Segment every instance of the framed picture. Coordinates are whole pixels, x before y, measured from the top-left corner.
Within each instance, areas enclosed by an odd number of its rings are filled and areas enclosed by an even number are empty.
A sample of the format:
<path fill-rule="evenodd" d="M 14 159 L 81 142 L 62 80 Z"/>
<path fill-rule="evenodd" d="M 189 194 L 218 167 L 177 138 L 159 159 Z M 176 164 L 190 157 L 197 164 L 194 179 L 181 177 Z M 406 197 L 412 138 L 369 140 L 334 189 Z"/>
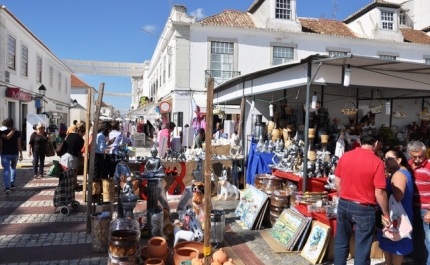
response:
<path fill-rule="evenodd" d="M 265 193 L 257 189 L 253 185 L 249 185 L 247 189 L 241 197 L 239 202 L 235 210 L 236 217 L 239 217 L 242 222 L 244 222 L 249 229 L 255 229 L 256 227 L 255 223 L 258 222 L 261 214 L 264 215 L 264 213 L 261 213 L 264 205 L 267 205 L 268 197 Z M 264 207 L 265 209 L 268 207 Z"/>
<path fill-rule="evenodd" d="M 325 252 L 330 235 L 331 228 L 329 226 L 317 221 L 315 221 L 312 226 L 312 229 L 310 233 L 307 241 L 301 253 L 301 257 L 302 256 L 314 264 L 318 263 L 322 258 Z"/>
<path fill-rule="evenodd" d="M 269 233 L 270 236 L 285 248 L 288 250 L 292 250 L 297 242 L 299 237 L 303 232 L 305 227 L 308 222 L 308 220 L 305 216 L 290 209 L 284 209 L 271 229 Z"/>

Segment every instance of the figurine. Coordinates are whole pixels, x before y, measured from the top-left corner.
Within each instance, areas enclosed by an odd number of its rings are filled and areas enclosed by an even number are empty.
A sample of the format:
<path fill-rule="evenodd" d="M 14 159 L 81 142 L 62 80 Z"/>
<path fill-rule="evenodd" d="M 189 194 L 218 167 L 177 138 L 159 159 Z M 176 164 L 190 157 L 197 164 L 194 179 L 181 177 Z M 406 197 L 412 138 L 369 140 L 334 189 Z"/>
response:
<path fill-rule="evenodd" d="M 263 152 L 264 145 L 263 136 L 261 135 L 258 144 L 257 142 L 256 151 L 259 152 Z"/>
<path fill-rule="evenodd" d="M 175 220 L 173 224 L 174 230 L 174 247 L 178 242 L 179 240 L 192 241 L 194 240 L 194 232 L 186 230 L 184 230 L 181 228 L 183 225 L 179 220 Z"/>
<path fill-rule="evenodd" d="M 194 182 L 192 185 L 193 198 L 192 202 L 193 206 L 193 208 L 197 216 L 202 220 L 204 220 L 204 191 L 205 193 L 204 186 L 205 186 L 203 182 Z"/>
<path fill-rule="evenodd" d="M 222 169 L 221 174 L 218 180 L 223 180 L 223 181 L 227 180 L 228 176 L 227 170 L 224 164 L 222 167 Z"/>
<path fill-rule="evenodd" d="M 243 149 L 241 145 L 240 146 L 240 141 L 238 136 L 237 134 L 233 134 L 231 140 L 230 155 L 233 159 L 237 159 L 235 158 L 242 156 L 243 152 Z"/>
<path fill-rule="evenodd" d="M 163 167 L 160 158 L 156 157 L 158 153 L 156 146 L 154 145 L 150 151 L 152 156 L 151 158 L 150 156 L 145 164 L 145 171 L 140 174 L 145 178 L 164 178 L 167 174 L 163 171 Z"/>
<path fill-rule="evenodd" d="M 123 194 L 128 197 L 132 197 L 136 195 L 134 195 L 134 190 L 133 185 L 131 179 L 131 177 L 127 177 L 126 182 L 123 187 Z"/>
<path fill-rule="evenodd" d="M 220 200 L 222 196 L 224 196 L 224 200 L 227 200 L 229 193 L 231 194 L 235 194 L 235 199 L 236 201 L 239 197 L 239 192 L 238 188 L 234 185 L 230 184 L 230 182 L 226 180 L 220 180 L 218 182 L 221 188 L 221 191 L 219 195 L 218 196 L 218 200 Z"/>
<path fill-rule="evenodd" d="M 345 150 L 345 144 L 344 137 L 344 133 L 342 132 L 339 136 L 339 137 L 336 143 L 335 156 L 337 156 L 339 158 L 344 154 Z"/>

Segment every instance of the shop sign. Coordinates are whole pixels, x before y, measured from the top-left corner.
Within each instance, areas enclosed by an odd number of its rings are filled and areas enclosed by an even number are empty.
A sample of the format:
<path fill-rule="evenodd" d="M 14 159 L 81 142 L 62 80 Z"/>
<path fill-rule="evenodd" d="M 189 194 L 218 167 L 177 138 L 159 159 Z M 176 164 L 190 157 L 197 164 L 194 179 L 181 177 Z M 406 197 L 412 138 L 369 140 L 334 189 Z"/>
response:
<path fill-rule="evenodd" d="M 56 104 L 56 110 L 62 110 L 63 109 L 62 105 L 58 104 Z"/>
<path fill-rule="evenodd" d="M 31 100 L 32 95 L 31 94 L 20 90 L 20 88 L 15 88 L 9 87 L 6 91 L 6 97 L 21 100 L 19 101 L 30 102 Z"/>

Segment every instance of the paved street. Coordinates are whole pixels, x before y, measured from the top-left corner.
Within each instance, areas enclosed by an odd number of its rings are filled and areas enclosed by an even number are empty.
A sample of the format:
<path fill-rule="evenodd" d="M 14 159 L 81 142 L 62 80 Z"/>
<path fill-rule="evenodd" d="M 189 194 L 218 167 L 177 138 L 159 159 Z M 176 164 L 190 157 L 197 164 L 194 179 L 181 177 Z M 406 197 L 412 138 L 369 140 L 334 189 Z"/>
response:
<path fill-rule="evenodd" d="M 80 201 L 81 205 L 77 211 L 73 211 L 67 216 L 54 213 L 53 200 L 54 190 L 58 183 L 58 178 L 32 179 L 31 161 L 25 160 L 20 163 L 20 167 L 17 171 L 17 189 L 11 191 L 11 195 L 4 195 L 4 182 L 0 181 L 0 264 L 107 264 L 107 253 L 96 253 L 91 250 L 91 235 L 86 233 L 86 205 L 82 202 L 83 192 L 76 192 L 76 200 Z M 242 229 L 236 222 L 237 217 L 233 214 L 238 201 L 214 201 L 214 208 L 226 210 L 226 226 L 225 241 L 229 250 L 234 256 L 238 264 L 285 264 L 306 265 L 310 264 L 297 253 L 275 253 L 261 236 L 259 231 Z M 135 207 L 135 217 L 143 216 L 146 208 L 146 202 L 142 201 Z M 150 148 L 137 148 L 136 155 L 147 155 Z M 170 203 L 172 210 L 176 209 L 177 200 Z M 371 264 L 378 264 L 382 260 L 374 260 Z M 142 238 L 141 247 L 147 242 Z M 53 160 L 48 158 L 47 165 Z M 3 170 L 0 170 L 0 176 L 3 176 Z M 353 259 L 348 263 L 353 265 Z M 49 167 L 44 167 L 46 172 Z M 82 175 L 79 179 L 82 183 Z"/>

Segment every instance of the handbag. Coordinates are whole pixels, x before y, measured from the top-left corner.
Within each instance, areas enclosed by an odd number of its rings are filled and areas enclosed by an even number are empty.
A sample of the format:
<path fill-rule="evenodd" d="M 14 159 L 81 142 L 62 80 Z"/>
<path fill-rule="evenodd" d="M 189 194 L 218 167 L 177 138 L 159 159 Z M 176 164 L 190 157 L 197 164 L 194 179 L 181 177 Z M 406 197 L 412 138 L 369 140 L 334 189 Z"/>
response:
<path fill-rule="evenodd" d="M 68 145 L 66 141 L 67 137 L 57 146 L 57 147 L 55 151 L 56 154 L 61 157 L 62 156 L 66 153 L 67 153 L 68 149 Z"/>
<path fill-rule="evenodd" d="M 393 241 L 398 241 L 404 238 L 411 238 L 411 233 L 413 229 L 410 221 L 401 203 L 396 201 L 392 194 L 389 199 L 389 204 L 390 218 L 392 221 L 392 225 L 387 229 L 383 232 L 383 236 Z"/>
<path fill-rule="evenodd" d="M 53 160 L 53 164 L 48 171 L 47 175 L 50 176 L 54 177 L 59 178 L 63 170 L 61 166 L 57 160 Z"/>
<path fill-rule="evenodd" d="M 51 157 L 55 155 L 55 151 L 53 146 L 51 142 L 49 140 L 46 144 L 46 157 Z"/>

